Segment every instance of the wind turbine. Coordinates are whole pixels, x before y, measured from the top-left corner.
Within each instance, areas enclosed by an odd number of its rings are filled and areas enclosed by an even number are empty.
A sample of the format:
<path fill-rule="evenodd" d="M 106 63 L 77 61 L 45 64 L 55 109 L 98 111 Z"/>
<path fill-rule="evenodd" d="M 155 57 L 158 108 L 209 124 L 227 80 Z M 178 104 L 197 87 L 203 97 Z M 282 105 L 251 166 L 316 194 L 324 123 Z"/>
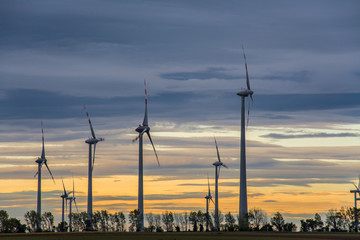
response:
<path fill-rule="evenodd" d="M 206 217 L 207 215 L 206 224 L 206 231 L 209 231 L 209 208 L 210 202 L 211 200 L 214 204 L 215 206 L 215 203 L 212 198 L 210 189 L 209 176 L 208 177 L 208 193 L 206 197 L 205 195 L 206 203 Z"/>
<path fill-rule="evenodd" d="M 74 202 L 77 210 L 78 212 L 78 207 L 77 207 L 75 194 L 74 185 L 74 178 L 73 180 L 73 187 L 72 196 L 70 196 L 66 198 L 69 202 L 69 232 L 72 232 L 72 214 L 71 216 L 72 210 L 72 202 Z"/>
<path fill-rule="evenodd" d="M 245 97 L 250 97 L 251 101 L 254 101 L 252 96 L 254 92 L 251 90 L 250 86 L 247 66 L 246 57 L 243 46 L 242 45 L 243 52 L 244 62 L 245 60 L 246 79 L 247 89 L 243 89 L 236 94 L 241 97 L 241 104 L 242 102 L 241 111 L 241 133 L 240 156 L 240 179 L 239 214 L 239 219 L 241 223 L 247 225 L 247 214 L 248 210 L 247 203 L 247 199 L 246 166 L 245 131 Z M 250 111 L 250 101 L 248 98 L 248 105 L 247 124 L 248 126 Z"/>
<path fill-rule="evenodd" d="M 62 225 L 63 229 L 65 227 L 64 214 L 64 201 L 67 201 L 67 199 L 69 195 L 72 192 L 68 192 L 66 191 L 63 179 L 62 178 L 62 182 L 64 191 L 62 195 L 61 194 L 62 202 Z M 67 205 L 67 202 L 66 203 Z"/>
<path fill-rule="evenodd" d="M 41 121 L 42 135 L 42 152 L 41 157 L 40 157 L 35 161 L 38 165 L 38 170 L 34 176 L 35 179 L 36 175 L 38 176 L 38 183 L 37 202 L 37 227 L 37 231 L 40 231 L 41 229 L 41 169 L 44 164 L 48 170 L 55 184 L 55 181 L 51 172 L 47 164 L 47 160 L 45 156 L 44 137 L 43 124 Z"/>
<path fill-rule="evenodd" d="M 218 181 L 220 174 L 220 170 L 221 166 L 228 168 L 225 164 L 221 161 L 218 149 L 218 146 L 215 138 L 214 137 L 217 153 L 217 155 L 218 161 L 216 161 L 212 164 L 215 166 L 215 222 L 215 230 L 218 231 L 219 231 L 219 217 L 218 200 Z"/>
<path fill-rule="evenodd" d="M 157 160 L 158 166 L 160 166 L 160 165 L 156 151 L 150 134 L 150 128 L 148 125 L 147 103 L 147 97 L 146 82 L 144 79 L 145 93 L 145 112 L 144 117 L 143 124 L 138 127 L 135 129 L 139 134 L 133 141 L 139 140 L 139 159 L 138 180 L 138 201 L 139 219 L 138 223 L 137 230 L 143 232 L 144 230 L 144 214 L 143 193 L 143 135 L 145 132 L 148 136 L 151 143 Z"/>
<path fill-rule="evenodd" d="M 356 190 L 351 190 L 350 193 L 354 193 L 354 199 L 355 205 L 354 209 L 355 225 L 355 232 L 358 232 L 358 225 L 357 208 L 357 201 L 360 200 L 360 199 L 356 197 L 357 192 L 360 198 L 360 196 L 360 174 L 359 176 L 359 181 L 357 186 L 354 182 L 353 185 L 355 186 Z"/>
<path fill-rule="evenodd" d="M 95 156 L 96 144 L 101 141 L 103 141 L 106 139 L 102 138 L 96 138 L 89 115 L 86 109 L 86 106 L 84 106 L 84 109 L 88 118 L 88 120 L 92 137 L 91 137 L 84 142 L 88 144 L 89 144 L 89 150 L 88 171 L 88 199 L 87 204 L 88 202 L 87 209 L 87 227 L 86 225 L 87 230 L 92 230 L 92 217 L 93 213 L 92 194 L 92 174 L 95 160 Z M 94 145 L 93 152 L 92 151 L 92 145 Z"/>

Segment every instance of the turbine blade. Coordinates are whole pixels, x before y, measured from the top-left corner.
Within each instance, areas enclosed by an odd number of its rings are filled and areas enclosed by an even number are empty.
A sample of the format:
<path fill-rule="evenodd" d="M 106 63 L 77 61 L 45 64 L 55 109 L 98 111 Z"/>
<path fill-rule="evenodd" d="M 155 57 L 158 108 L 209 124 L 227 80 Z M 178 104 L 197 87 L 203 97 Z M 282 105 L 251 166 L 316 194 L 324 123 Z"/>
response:
<path fill-rule="evenodd" d="M 220 174 L 221 167 L 219 165 L 218 170 L 219 168 L 218 173 L 217 179 L 218 178 L 219 180 Z"/>
<path fill-rule="evenodd" d="M 140 133 L 136 138 L 131 141 L 133 142 L 137 141 L 140 137 Z"/>
<path fill-rule="evenodd" d="M 78 209 L 77 204 L 75 199 L 74 197 L 74 201 L 76 208 L 77 212 L 79 212 Z"/>
<path fill-rule="evenodd" d="M 96 138 L 95 133 L 93 129 L 93 128 L 89 115 L 85 105 L 84 104 L 84 109 L 86 113 L 87 118 L 88 116 L 88 120 L 90 127 L 91 133 L 93 138 Z"/>
<path fill-rule="evenodd" d="M 34 178 L 38 175 L 38 171 L 37 171 L 34 176 Z"/>
<path fill-rule="evenodd" d="M 75 197 L 74 194 L 75 194 L 74 185 L 74 177 L 73 180 L 73 197 Z"/>
<path fill-rule="evenodd" d="M 64 191 L 64 195 L 66 195 L 66 191 L 65 186 L 63 180 L 63 178 L 61 177 Z"/>
<path fill-rule="evenodd" d="M 359 177 L 358 188 L 360 188 L 360 174 Z"/>
<path fill-rule="evenodd" d="M 228 166 L 223 163 L 222 162 L 222 166 L 226 167 L 224 168 L 230 168 Z"/>
<path fill-rule="evenodd" d="M 250 90 L 251 90 L 249 80 L 247 65 L 246 57 L 244 49 L 244 47 L 242 44 L 243 55 L 245 63 L 246 75 L 246 79 L 247 89 Z"/>
<path fill-rule="evenodd" d="M 248 100 L 248 110 L 247 119 L 247 123 L 246 127 L 248 127 L 249 122 L 250 110 L 250 99 L 246 99 Z"/>
<path fill-rule="evenodd" d="M 141 136 L 148 130 L 146 128 L 140 133 L 139 134 L 134 140 L 133 138 L 132 142 L 133 142 L 137 141 L 140 137 Z"/>
<path fill-rule="evenodd" d="M 152 145 L 157 161 L 159 167 L 160 166 L 159 159 L 158 161 L 158 156 L 154 146 L 153 142 L 151 138 L 150 133 L 148 130 L 147 132 L 146 132 Z"/>
<path fill-rule="evenodd" d="M 210 190 L 209 177 L 209 173 L 208 176 L 208 196 L 212 197 L 211 196 Z"/>
<path fill-rule="evenodd" d="M 92 170 L 93 171 L 95 159 L 95 153 L 96 147 L 96 143 L 94 143 L 93 153 L 93 157 Z"/>
<path fill-rule="evenodd" d="M 217 142 L 215 136 L 214 138 L 216 146 L 217 153 L 218 161 L 221 162 L 221 161 L 218 148 Z"/>
<path fill-rule="evenodd" d="M 354 182 L 353 184 L 356 188 L 359 192 L 360 190 L 356 185 Z"/>
<path fill-rule="evenodd" d="M 215 203 L 213 199 L 211 197 L 210 199 L 213 203 L 215 206 Z"/>
<path fill-rule="evenodd" d="M 145 95 L 145 111 L 143 123 L 143 126 L 148 126 L 148 120 L 147 105 L 147 93 L 146 84 L 146 80 L 144 79 Z"/>
<path fill-rule="evenodd" d="M 46 162 L 44 160 L 45 165 L 49 172 L 53 180 L 53 181 L 55 185 L 55 181 L 53 176 Z"/>
<path fill-rule="evenodd" d="M 42 151 L 41 158 L 44 159 L 45 158 L 45 154 L 44 141 L 44 134 L 43 127 L 43 123 L 41 120 L 42 135 Z"/>

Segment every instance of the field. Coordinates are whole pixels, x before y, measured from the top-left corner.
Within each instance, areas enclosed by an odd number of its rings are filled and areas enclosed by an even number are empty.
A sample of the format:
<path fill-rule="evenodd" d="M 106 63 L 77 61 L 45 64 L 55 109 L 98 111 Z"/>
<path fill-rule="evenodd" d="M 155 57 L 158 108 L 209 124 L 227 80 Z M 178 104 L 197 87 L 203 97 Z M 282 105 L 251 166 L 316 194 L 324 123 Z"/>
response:
<path fill-rule="evenodd" d="M 0 234 L 0 240 L 8 240 L 12 239 L 17 240 L 95 240 L 99 239 L 103 240 L 208 240 L 212 239 L 231 240 L 239 239 L 244 240 L 299 240 L 307 239 L 314 240 L 320 239 L 339 240 L 345 240 L 360 239 L 360 234 L 350 233 L 265 233 L 243 232 L 219 232 L 221 233 L 214 232 L 206 233 L 194 232 L 172 233 L 120 233 L 90 232 L 86 232 L 84 233 L 46 233 L 12 234 Z"/>

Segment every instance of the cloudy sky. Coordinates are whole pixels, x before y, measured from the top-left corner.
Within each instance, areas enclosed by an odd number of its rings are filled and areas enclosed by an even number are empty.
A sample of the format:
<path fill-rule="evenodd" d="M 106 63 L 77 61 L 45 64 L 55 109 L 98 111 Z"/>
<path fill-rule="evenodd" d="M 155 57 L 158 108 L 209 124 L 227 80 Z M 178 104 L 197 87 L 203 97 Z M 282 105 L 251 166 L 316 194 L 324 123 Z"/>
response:
<path fill-rule="evenodd" d="M 25 212 L 36 208 L 36 194 L 37 180 L 33 178 L 37 168 L 35 161 L 41 153 L 41 130 L 40 121 L 44 122 L 46 156 L 57 183 L 52 182 L 48 173 L 43 172 L 43 211 L 52 211 L 59 222 L 61 211 L 61 176 L 69 189 L 74 177 L 79 209 L 86 210 L 87 181 L 87 145 L 84 141 L 91 136 L 83 106 L 87 105 L 96 134 L 107 139 L 97 145 L 97 156 L 94 171 L 94 210 L 127 211 L 137 208 L 137 163 L 138 145 L 130 141 L 136 137 L 135 128 L 142 122 L 144 111 L 144 78 L 147 82 L 149 98 L 149 124 L 162 167 L 157 166 L 149 141 L 145 139 L 144 174 L 145 212 L 204 210 L 208 173 L 213 188 L 216 153 L 213 137 L 217 137 L 221 158 L 231 168 L 221 171 L 220 190 L 220 209 L 237 215 L 239 186 L 240 99 L 235 93 L 246 86 L 241 45 L 245 47 L 254 102 L 250 104 L 250 120 L 247 132 L 248 204 L 266 211 L 270 215 L 279 210 L 289 221 L 298 223 L 299 219 L 311 217 L 317 212 L 323 215 L 328 209 L 353 205 L 353 197 L 349 192 L 360 175 L 360 69 L 360 2 L 356 0 L 344 0 L 288 1 L 284 0 L 228 1 L 99 1 L 36 1 L 0 0 L 0 208 L 8 211 L 11 216 L 22 218 Z"/>

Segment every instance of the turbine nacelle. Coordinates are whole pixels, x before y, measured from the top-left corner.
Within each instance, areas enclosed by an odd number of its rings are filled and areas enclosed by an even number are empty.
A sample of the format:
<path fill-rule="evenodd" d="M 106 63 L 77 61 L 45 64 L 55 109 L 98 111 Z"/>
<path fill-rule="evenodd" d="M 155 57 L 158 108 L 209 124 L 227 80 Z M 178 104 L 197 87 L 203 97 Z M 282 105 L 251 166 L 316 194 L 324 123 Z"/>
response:
<path fill-rule="evenodd" d="M 149 132 L 150 131 L 150 127 L 148 126 L 143 126 L 139 125 L 139 127 L 138 127 L 134 130 L 140 133 L 140 134 L 144 132 L 145 134 L 145 132 Z"/>
<path fill-rule="evenodd" d="M 237 93 L 238 96 L 246 97 L 250 96 L 251 98 L 254 92 L 252 90 L 246 89 L 244 90 L 243 90 Z"/>
<path fill-rule="evenodd" d="M 38 158 L 35 162 L 39 164 L 41 164 L 47 162 L 47 160 L 42 158 Z"/>
<path fill-rule="evenodd" d="M 85 143 L 90 144 L 95 144 L 101 141 L 104 141 L 106 139 L 102 138 L 90 138 L 86 140 Z"/>
<path fill-rule="evenodd" d="M 221 166 L 225 166 L 222 162 L 218 161 L 216 161 L 211 165 L 217 166 L 215 167 Z"/>

